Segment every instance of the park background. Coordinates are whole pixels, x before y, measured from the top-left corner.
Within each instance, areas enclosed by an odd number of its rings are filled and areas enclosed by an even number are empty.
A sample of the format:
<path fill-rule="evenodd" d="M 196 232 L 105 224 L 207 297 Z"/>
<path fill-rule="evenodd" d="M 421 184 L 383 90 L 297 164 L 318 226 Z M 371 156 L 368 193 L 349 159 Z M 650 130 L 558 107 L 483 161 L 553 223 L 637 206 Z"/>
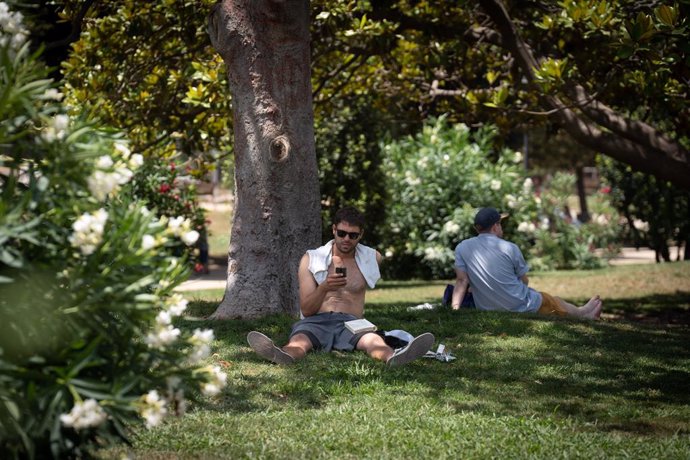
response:
<path fill-rule="evenodd" d="M 213 2 L 25 2 L 20 17 L 2 2 L 2 294 L 0 435 L 3 457 L 282 458 L 296 454 L 323 457 L 587 457 L 686 458 L 688 451 L 688 265 L 688 185 L 682 157 L 687 154 L 687 5 L 571 1 L 511 9 L 512 20 L 492 1 L 431 5 L 424 2 L 312 2 L 309 9 L 317 171 L 300 179 L 305 188 L 318 181 L 319 194 L 307 198 L 322 208 L 307 237 L 288 226 L 270 228 L 302 246 L 328 236 L 330 214 L 344 203 L 359 205 L 370 218 L 365 242 L 386 253 L 385 280 L 370 296 L 367 315 L 382 327 L 432 332 L 459 358 L 451 364 L 425 360 L 402 370 L 388 370 L 357 355 L 315 355 L 289 369 L 260 362 L 245 345 L 246 332 L 256 328 L 284 341 L 295 312 L 290 300 L 261 316 L 247 305 L 244 319 L 217 315 L 236 292 L 228 289 L 180 290 L 227 257 L 237 178 L 243 179 L 232 139 L 232 103 L 222 58 L 211 47 L 204 27 Z M 606 299 L 604 321 L 596 323 L 470 311 L 452 313 L 439 304 L 444 286 L 451 281 L 453 245 L 472 234 L 471 217 L 484 204 L 512 213 L 505 234 L 520 245 L 534 269 L 533 286 L 582 303 L 594 289 Z M 518 28 L 542 64 L 530 72 L 500 52 L 510 24 Z M 611 267 L 623 248 L 652 248 L 657 264 Z M 573 112 L 590 128 L 591 139 L 578 138 L 562 114 Z M 249 296 L 266 291 L 251 284 L 239 287 Z M 607 127 L 596 110 L 620 125 Z M 617 151 L 605 140 L 618 136 Z"/>

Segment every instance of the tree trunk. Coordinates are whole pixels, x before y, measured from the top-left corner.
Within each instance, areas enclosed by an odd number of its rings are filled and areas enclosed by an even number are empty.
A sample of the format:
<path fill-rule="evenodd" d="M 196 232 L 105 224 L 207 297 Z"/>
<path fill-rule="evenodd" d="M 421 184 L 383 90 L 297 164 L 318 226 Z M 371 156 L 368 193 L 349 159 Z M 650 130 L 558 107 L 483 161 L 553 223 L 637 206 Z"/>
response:
<path fill-rule="evenodd" d="M 576 168 L 576 185 L 577 191 L 580 207 L 581 212 L 578 218 L 582 223 L 587 223 L 590 219 L 588 208 L 587 199 L 584 181 L 584 172 L 582 166 L 578 165 Z"/>
<path fill-rule="evenodd" d="M 228 258 L 227 284 L 223 300 L 213 315 L 214 319 L 255 318 L 275 313 L 297 314 L 299 310 L 297 272 L 299 260 L 308 248 L 318 246 L 321 239 L 320 198 L 314 140 L 310 73 L 309 0 L 224 0 L 215 5 L 209 19 L 208 30 L 213 45 L 225 61 L 233 105 L 236 198 Z"/>

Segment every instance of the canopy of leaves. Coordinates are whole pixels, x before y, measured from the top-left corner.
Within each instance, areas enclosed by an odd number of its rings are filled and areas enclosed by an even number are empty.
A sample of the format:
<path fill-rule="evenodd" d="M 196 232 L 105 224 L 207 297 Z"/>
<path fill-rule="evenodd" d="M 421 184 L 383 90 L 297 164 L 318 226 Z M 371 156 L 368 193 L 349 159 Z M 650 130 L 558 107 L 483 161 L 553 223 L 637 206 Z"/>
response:
<path fill-rule="evenodd" d="M 491 121 L 505 134 L 529 126 L 549 125 L 546 132 L 557 132 L 561 122 L 550 116 L 560 111 L 544 103 L 545 98 L 556 97 L 571 108 L 595 99 L 621 115 L 647 123 L 687 148 L 690 116 L 687 93 L 689 76 L 688 5 L 660 1 L 566 0 L 555 2 L 507 2 L 507 14 L 537 62 L 530 70 L 520 66 L 507 39 L 500 34 L 486 6 L 502 2 L 381 0 L 376 1 L 314 0 L 312 4 L 312 66 L 316 127 L 341 110 L 343 102 L 366 98 L 370 110 L 386 122 L 386 128 L 395 136 L 412 133 L 426 117 L 448 114 L 449 120 L 475 127 Z M 213 2 L 177 0 L 158 2 L 64 0 L 56 3 L 64 7 L 62 15 L 73 20 L 81 15 L 83 32 L 64 70 L 74 103 L 93 108 L 106 121 L 129 132 L 136 150 L 146 152 L 158 147 L 163 152 L 208 153 L 217 148 L 230 150 L 230 103 L 221 60 L 211 48 L 205 30 L 206 16 Z"/>
<path fill-rule="evenodd" d="M 690 118 L 687 95 L 690 66 L 687 1 L 677 5 L 666 2 L 565 0 L 557 2 L 507 2 L 508 14 L 516 31 L 536 60 L 535 67 L 526 68 L 517 62 L 515 42 L 499 33 L 486 5 L 502 3 L 482 1 L 389 1 L 363 2 L 314 1 L 314 69 L 316 106 L 326 104 L 338 95 L 366 93 L 376 95 L 379 106 L 403 121 L 414 122 L 427 116 L 448 113 L 450 121 L 461 121 L 471 126 L 491 121 L 505 133 L 520 126 L 555 123 L 549 116 L 560 111 L 544 103 L 545 99 L 556 97 L 572 108 L 595 99 L 625 117 L 650 124 L 662 133 L 687 147 Z"/>
<path fill-rule="evenodd" d="M 97 2 L 83 20 L 81 38 L 73 44 L 69 60 L 63 64 L 64 80 L 70 103 L 75 107 L 84 108 L 98 115 L 104 122 L 126 131 L 133 143 L 133 150 L 148 154 L 155 151 L 158 156 L 171 156 L 176 153 L 188 155 L 212 155 L 216 149 L 229 149 L 230 101 L 227 94 L 224 64 L 211 45 L 204 27 L 206 17 L 213 1 L 168 0 L 160 2 L 138 2 L 130 0 L 117 2 Z M 85 2 L 68 0 L 64 2 L 63 17 L 74 17 Z"/>

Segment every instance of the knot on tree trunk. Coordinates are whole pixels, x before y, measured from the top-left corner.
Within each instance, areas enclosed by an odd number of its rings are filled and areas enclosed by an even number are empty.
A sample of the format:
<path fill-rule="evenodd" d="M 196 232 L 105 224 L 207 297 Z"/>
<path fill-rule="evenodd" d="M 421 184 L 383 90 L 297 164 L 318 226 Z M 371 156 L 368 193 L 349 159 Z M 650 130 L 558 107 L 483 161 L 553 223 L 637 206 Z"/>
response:
<path fill-rule="evenodd" d="M 273 139 L 270 144 L 269 148 L 270 156 L 273 161 L 279 162 L 283 162 L 288 158 L 290 149 L 290 143 L 288 138 L 284 135 L 280 135 Z"/>

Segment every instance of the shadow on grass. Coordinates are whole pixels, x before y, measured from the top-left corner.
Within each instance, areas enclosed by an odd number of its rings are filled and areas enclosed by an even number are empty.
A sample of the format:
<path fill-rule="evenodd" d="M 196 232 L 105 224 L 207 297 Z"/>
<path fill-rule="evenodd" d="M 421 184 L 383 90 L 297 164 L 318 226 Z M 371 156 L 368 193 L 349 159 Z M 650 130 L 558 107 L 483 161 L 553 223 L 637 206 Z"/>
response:
<path fill-rule="evenodd" d="M 605 304 L 605 318 L 611 320 L 624 320 L 658 326 L 667 325 L 675 325 L 690 326 L 690 292 L 679 291 L 674 294 L 660 294 L 634 298 L 607 300 Z"/>
<path fill-rule="evenodd" d="M 209 322 L 223 346 L 223 359 L 229 360 L 229 386 L 222 399 L 203 406 L 206 410 L 250 413 L 271 410 L 306 410 L 322 407 L 341 399 L 377 397 L 399 394 L 412 394 L 440 406 L 451 407 L 459 413 L 467 411 L 520 417 L 545 415 L 573 419 L 596 430 L 687 435 L 690 431 L 690 367 L 690 326 L 690 293 L 680 292 L 674 295 L 657 295 L 606 303 L 607 319 L 598 322 L 573 319 L 469 310 L 455 312 L 444 309 L 417 311 L 407 311 L 407 304 L 381 304 L 368 309 L 367 317 L 384 330 L 405 329 L 414 335 L 429 331 L 457 357 L 456 361 L 445 363 L 430 359 L 422 359 L 401 368 L 390 369 L 360 353 L 310 353 L 308 357 L 292 366 L 277 366 L 260 359 L 247 347 L 246 334 L 252 330 L 261 330 L 281 345 L 285 342 L 294 319 L 284 314 L 260 320 Z M 189 309 L 199 316 L 213 313 L 216 302 L 194 302 Z M 182 326 L 199 327 L 199 320 Z"/>

